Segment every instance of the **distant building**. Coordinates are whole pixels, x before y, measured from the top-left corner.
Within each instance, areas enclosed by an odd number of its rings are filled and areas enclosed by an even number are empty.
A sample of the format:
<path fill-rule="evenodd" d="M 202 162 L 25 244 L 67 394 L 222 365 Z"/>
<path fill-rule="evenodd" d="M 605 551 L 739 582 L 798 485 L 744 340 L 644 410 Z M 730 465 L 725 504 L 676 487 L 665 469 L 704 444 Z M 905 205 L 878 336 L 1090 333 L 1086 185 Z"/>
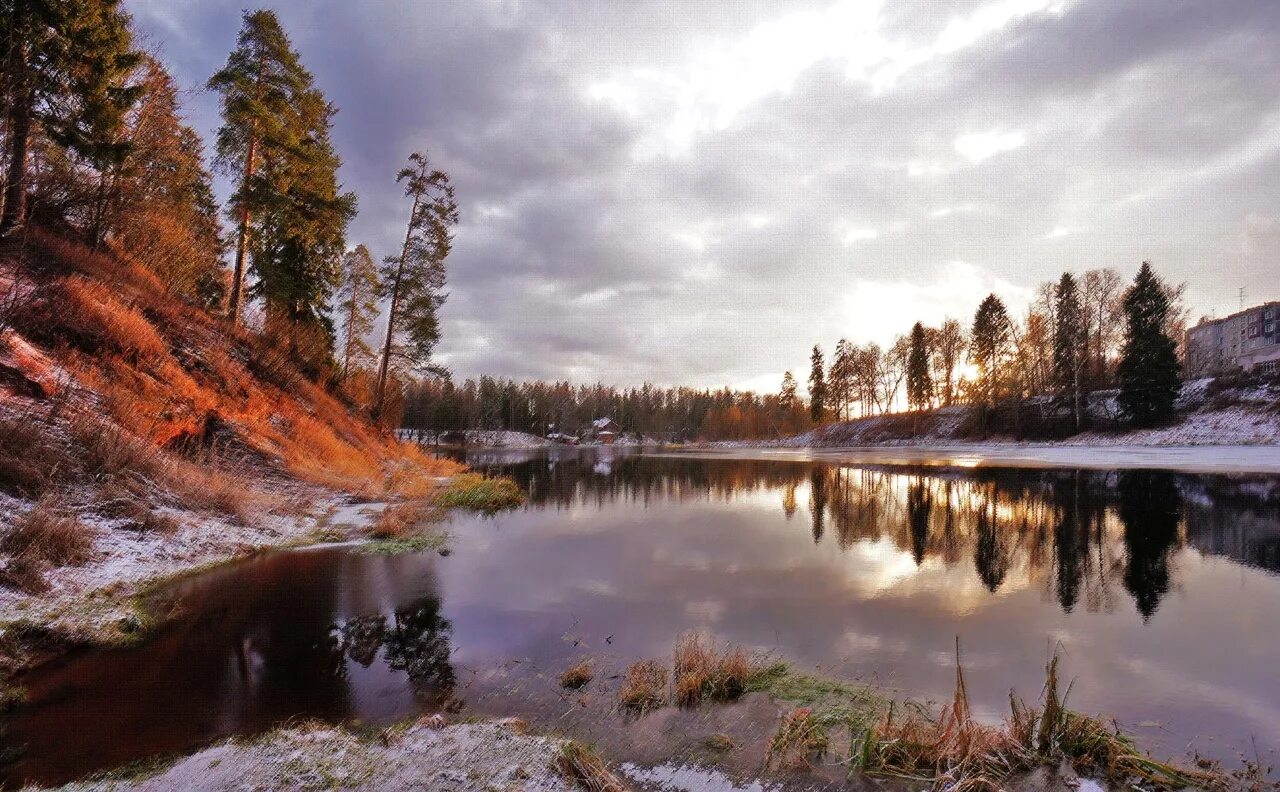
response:
<path fill-rule="evenodd" d="M 592 423 L 593 431 L 597 434 L 605 432 L 609 432 L 616 435 L 620 429 L 619 425 L 611 418 L 608 417 L 596 418 Z"/>
<path fill-rule="evenodd" d="M 1186 366 L 1189 377 L 1214 376 L 1236 370 L 1250 371 L 1256 368 L 1268 372 L 1280 371 L 1280 302 L 1270 302 L 1230 315 L 1221 319 L 1204 319 L 1186 332 Z"/>
<path fill-rule="evenodd" d="M 620 426 L 611 418 L 603 417 L 592 420 L 591 433 L 597 441 L 605 445 L 612 445 L 620 431 Z"/>

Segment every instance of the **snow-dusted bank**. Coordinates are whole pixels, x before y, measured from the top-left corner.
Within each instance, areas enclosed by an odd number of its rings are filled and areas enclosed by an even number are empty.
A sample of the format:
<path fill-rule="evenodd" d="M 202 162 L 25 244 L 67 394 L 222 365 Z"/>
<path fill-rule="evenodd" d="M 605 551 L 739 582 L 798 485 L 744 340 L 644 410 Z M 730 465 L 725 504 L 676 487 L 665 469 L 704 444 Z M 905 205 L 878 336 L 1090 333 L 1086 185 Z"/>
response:
<path fill-rule="evenodd" d="M 1115 469 L 1163 469 L 1197 473 L 1280 473 L 1280 445 L 1165 446 L 1115 445 L 1096 446 L 1004 443 L 964 443 L 936 445 L 811 448 L 763 448 L 744 446 L 693 449 L 672 454 L 712 458 L 818 461 L 880 465 L 918 465 L 967 468 L 992 467 Z"/>

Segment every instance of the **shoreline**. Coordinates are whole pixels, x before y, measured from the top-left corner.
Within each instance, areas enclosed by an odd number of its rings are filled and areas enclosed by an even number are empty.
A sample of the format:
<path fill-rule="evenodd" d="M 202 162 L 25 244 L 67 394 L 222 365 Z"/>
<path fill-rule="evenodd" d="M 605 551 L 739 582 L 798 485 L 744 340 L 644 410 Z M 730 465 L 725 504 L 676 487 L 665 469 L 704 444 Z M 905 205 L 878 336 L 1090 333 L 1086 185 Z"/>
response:
<path fill-rule="evenodd" d="M 1115 470 L 1130 469 L 1163 470 L 1202 474 L 1280 474 L 1280 445 L 1068 445 L 1048 443 L 990 442 L 943 442 L 939 443 L 786 447 L 768 444 L 692 447 L 686 450 L 669 449 L 652 455 L 689 458 L 823 462 L 894 466 L 917 466 L 970 469 L 979 468 L 1069 469 Z"/>

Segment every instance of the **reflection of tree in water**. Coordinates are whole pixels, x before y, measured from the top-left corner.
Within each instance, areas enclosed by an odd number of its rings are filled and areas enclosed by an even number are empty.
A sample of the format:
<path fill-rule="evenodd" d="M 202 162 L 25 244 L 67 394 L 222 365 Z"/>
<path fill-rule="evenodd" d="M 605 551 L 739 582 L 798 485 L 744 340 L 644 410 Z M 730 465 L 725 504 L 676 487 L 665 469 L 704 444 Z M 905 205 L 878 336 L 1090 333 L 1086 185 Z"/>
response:
<path fill-rule="evenodd" d="M 821 469 L 815 469 L 812 473 L 810 479 L 810 509 L 812 521 L 812 532 L 814 543 L 819 543 L 824 533 L 824 524 L 827 505 L 827 477 Z"/>
<path fill-rule="evenodd" d="M 1065 612 L 1071 612 L 1078 601 L 1083 574 L 1083 567 L 1088 550 L 1087 524 L 1082 521 L 1082 510 L 1079 472 L 1074 472 L 1069 479 L 1055 482 L 1053 489 L 1053 498 L 1058 514 L 1054 530 L 1054 544 L 1057 599 Z"/>
<path fill-rule="evenodd" d="M 376 658 L 378 650 L 382 647 L 386 624 L 386 618 L 380 614 L 371 614 L 350 619 L 340 627 L 340 631 L 343 644 L 349 657 L 367 669 Z"/>
<path fill-rule="evenodd" d="M 449 661 L 451 652 L 450 637 L 452 630 L 452 624 L 440 615 L 440 602 L 434 598 L 424 598 L 408 607 L 397 610 L 385 634 L 387 663 L 391 669 L 405 671 L 416 687 L 430 687 L 445 691 L 451 690 L 454 683 L 454 674 Z"/>
<path fill-rule="evenodd" d="M 907 507 L 909 518 L 913 555 L 918 566 L 923 562 L 927 547 L 929 531 L 929 521 L 933 506 L 933 494 L 931 488 L 927 487 L 923 477 L 916 477 L 909 487 Z"/>
<path fill-rule="evenodd" d="M 797 510 L 797 501 L 796 497 L 797 483 L 793 481 L 784 485 L 784 491 L 782 503 L 783 510 L 785 517 L 789 520 L 794 516 Z"/>
<path fill-rule="evenodd" d="M 1123 578 L 1126 589 L 1132 594 L 1145 622 L 1155 612 L 1169 587 L 1168 557 L 1178 538 L 1178 529 L 1181 516 L 1181 498 L 1171 473 L 1160 471 L 1125 471 L 1120 474 L 1117 488 L 1120 499 L 1118 514 L 1124 526 L 1124 541 L 1127 553 L 1127 560 Z"/>
<path fill-rule="evenodd" d="M 388 669 L 404 671 L 416 686 L 445 696 L 452 690 L 455 678 L 450 662 L 452 624 L 440 614 L 440 600 L 434 597 L 424 597 L 409 605 L 396 610 L 390 618 L 381 614 L 368 614 L 352 618 L 330 630 L 339 659 L 345 650 L 346 657 L 366 668 L 371 666 L 381 650 Z"/>
<path fill-rule="evenodd" d="M 516 477 L 530 494 L 530 506 L 538 508 L 616 501 L 730 501 L 742 495 L 763 491 L 778 492 L 784 516 L 795 515 L 798 489 L 807 485 L 813 539 L 819 543 L 829 534 L 841 550 L 860 542 L 889 540 L 920 564 L 933 557 L 950 566 L 972 560 L 978 580 L 990 590 L 1011 586 L 1011 576 L 1025 574 L 1065 609 L 1110 610 L 1116 591 L 1127 590 L 1149 616 L 1170 584 L 1166 556 L 1183 540 L 1204 553 L 1228 556 L 1244 563 L 1280 571 L 1280 487 L 1274 477 L 1223 477 L 1169 474 L 989 469 L 881 468 L 799 461 L 666 459 L 619 455 L 609 476 L 594 475 L 590 450 L 561 456 L 553 462 L 535 458 L 504 465 L 482 459 L 468 462 Z M 1179 515 L 1160 512 L 1154 495 L 1135 507 L 1133 493 L 1145 485 L 1158 488 L 1166 504 L 1180 504 L 1186 539 L 1178 532 Z M 1157 515 L 1134 516 L 1155 509 Z"/>
<path fill-rule="evenodd" d="M 974 563 L 979 577 L 988 590 L 994 593 L 1004 581 L 1009 569 L 1009 558 L 1003 535 L 997 524 L 994 500 L 987 507 L 979 510 L 977 514 Z"/>

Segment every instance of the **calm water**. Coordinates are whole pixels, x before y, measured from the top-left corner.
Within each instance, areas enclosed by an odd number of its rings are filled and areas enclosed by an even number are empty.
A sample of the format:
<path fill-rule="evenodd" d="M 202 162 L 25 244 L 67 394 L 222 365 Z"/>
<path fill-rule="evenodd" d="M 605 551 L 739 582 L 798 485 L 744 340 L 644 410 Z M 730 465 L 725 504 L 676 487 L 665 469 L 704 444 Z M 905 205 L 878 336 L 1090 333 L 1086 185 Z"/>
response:
<path fill-rule="evenodd" d="M 704 460 L 570 450 L 556 456 L 481 454 L 471 464 L 514 476 L 529 492 L 528 507 L 491 518 L 454 516 L 451 555 L 368 556 L 337 548 L 265 556 L 185 582 L 165 595 L 175 620 L 141 648 L 77 655 L 27 675 L 30 702 L 16 713 L 0 743 L 19 757 L 0 770 L 0 780 L 58 781 L 150 754 L 184 751 L 228 735 L 253 733 L 295 716 L 380 723 L 418 711 L 454 709 L 486 714 L 521 713 L 556 726 L 564 704 L 553 675 L 584 652 L 614 662 L 668 655 L 674 636 L 695 626 L 829 673 L 875 682 L 917 698 L 947 699 L 951 690 L 954 637 L 961 636 L 971 695 L 980 716 L 1002 718 L 1010 687 L 1034 699 L 1051 646 L 1061 645 L 1074 709 L 1114 715 L 1159 755 L 1180 756 L 1191 742 L 1203 753 L 1234 761 L 1240 751 L 1275 764 L 1280 735 L 1280 479 L 1135 472 L 881 469 L 807 462 Z"/>

